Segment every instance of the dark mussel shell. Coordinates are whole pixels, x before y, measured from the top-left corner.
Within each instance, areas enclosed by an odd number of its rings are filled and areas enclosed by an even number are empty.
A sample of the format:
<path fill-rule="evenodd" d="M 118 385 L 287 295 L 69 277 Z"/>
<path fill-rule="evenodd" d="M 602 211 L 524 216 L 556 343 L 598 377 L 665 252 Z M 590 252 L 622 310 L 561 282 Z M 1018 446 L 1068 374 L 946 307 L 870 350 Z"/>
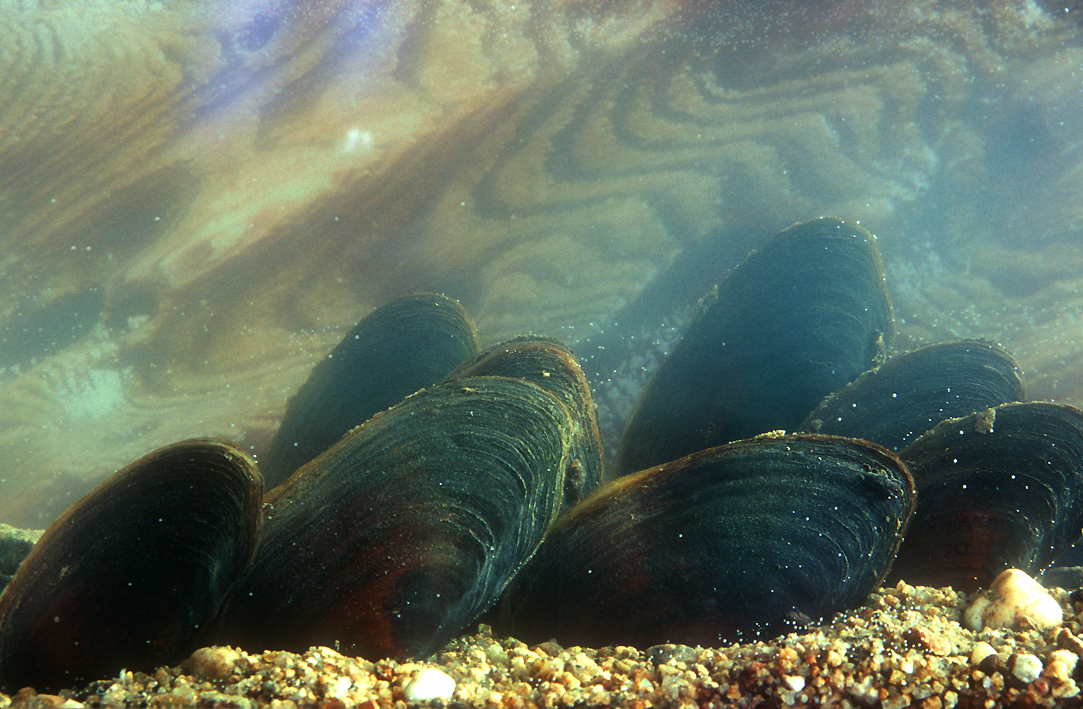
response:
<path fill-rule="evenodd" d="M 865 439 L 895 450 L 905 447 L 945 419 L 960 417 L 998 405 L 1025 399 L 1024 386 L 1018 365 L 1010 354 L 998 345 L 983 340 L 954 340 L 934 344 L 892 357 L 879 367 L 864 374 L 841 390 L 825 399 L 797 430 Z"/>
<path fill-rule="evenodd" d="M 463 362 L 478 351 L 478 337 L 471 319 L 463 307 L 456 301 L 441 295 L 422 293 L 399 298 L 377 309 L 361 320 L 312 372 L 307 380 L 289 402 L 282 422 L 266 454 L 261 457 L 260 464 L 268 490 L 281 484 L 297 469 L 336 443 L 346 432 L 422 388 L 438 383 Z"/>
<path fill-rule="evenodd" d="M 913 584 L 948 586 L 967 593 L 988 585 L 1005 568 L 1014 567 L 1035 575 L 1079 539 L 1083 516 L 1083 412 L 1068 406 L 1045 402 L 1010 403 L 941 423 L 898 454 L 912 470 L 918 490 L 918 506 L 907 538 L 901 546 L 892 575 Z"/>
<path fill-rule="evenodd" d="M 43 535 L 0 599 L 0 686 L 10 690 L 29 684 L 40 690 L 64 687 L 114 674 L 123 668 L 147 670 L 182 657 L 196 648 L 199 633 L 214 619 L 232 587 L 253 556 L 259 534 L 262 481 L 252 460 L 239 448 L 218 440 L 196 439 L 171 445 L 148 455 L 110 477 L 56 520 Z"/>
<path fill-rule="evenodd" d="M 892 310 L 874 237 L 861 229 L 831 217 L 793 226 L 750 255 L 717 289 L 717 300 L 705 299 L 701 313 L 646 387 L 625 430 L 622 444 L 613 464 L 617 476 L 682 457 L 699 450 L 778 429 L 793 430 L 823 398 L 882 361 L 893 337 Z"/>
<path fill-rule="evenodd" d="M 594 405 L 589 385 L 579 364 L 567 346 L 555 339 L 523 336 L 492 347 L 480 353 L 454 371 L 448 378 L 453 379 L 475 376 L 498 376 L 523 379 L 550 391 L 568 407 L 578 428 L 572 447 L 569 469 L 566 473 L 563 510 L 569 509 L 595 490 L 600 483 L 602 474 L 601 443 Z"/>
<path fill-rule="evenodd" d="M 222 640 L 256 651 L 271 648 L 300 651 L 312 645 L 335 645 L 345 652 L 372 657 L 423 657 L 439 649 L 497 598 L 511 577 L 531 554 L 559 511 L 571 447 L 578 428 L 566 406 L 549 391 L 523 380 L 498 377 L 473 377 L 449 381 L 424 390 L 363 424 L 268 495 L 269 512 L 259 551 L 225 618 Z"/>
<path fill-rule="evenodd" d="M 893 453 L 872 444 L 843 438 L 808 436 L 763 436 L 712 449 L 614 481 L 560 519 L 529 563 L 510 585 L 500 605 L 498 628 L 529 642 L 555 637 L 560 643 L 599 647 L 618 643 L 643 647 L 666 642 L 710 646 L 749 635 L 781 632 L 789 622 L 818 618 L 861 602 L 886 575 L 914 504 L 913 484 L 907 469 Z"/>

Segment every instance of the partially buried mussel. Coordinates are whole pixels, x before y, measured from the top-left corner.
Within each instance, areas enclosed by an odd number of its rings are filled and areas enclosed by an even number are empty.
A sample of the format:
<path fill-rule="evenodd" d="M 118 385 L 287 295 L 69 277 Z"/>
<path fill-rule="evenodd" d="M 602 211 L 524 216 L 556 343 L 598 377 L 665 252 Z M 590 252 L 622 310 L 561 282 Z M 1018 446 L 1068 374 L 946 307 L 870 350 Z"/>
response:
<path fill-rule="evenodd" d="M 31 685 L 39 688 L 65 686 L 110 674 L 124 666 L 152 667 L 175 659 L 195 649 L 205 625 L 218 615 L 235 581 L 252 559 L 260 533 L 262 480 L 251 457 L 230 443 L 205 439 L 182 442 L 156 451 L 115 474 L 57 519 L 40 539 L 0 598 L 0 678 L 5 689 Z"/>
<path fill-rule="evenodd" d="M 0 686 L 51 688 L 178 659 L 198 643 L 233 643 L 253 651 L 331 644 L 365 656 L 422 657 L 433 653 L 494 605 L 497 628 L 525 639 L 590 644 L 716 643 L 805 625 L 861 602 L 894 569 L 909 581 L 982 587 L 1007 565 L 1038 572 L 1077 539 L 1082 522 L 1083 415 L 1067 406 L 1023 402 L 1022 381 L 1012 356 L 989 342 L 959 340 L 889 357 L 894 323 L 875 239 L 861 229 L 833 218 L 792 226 L 751 256 L 704 300 L 686 335 L 643 392 L 605 485 L 591 389 L 571 352 L 556 340 L 526 336 L 478 353 L 477 335 L 461 305 L 439 295 L 413 295 L 378 309 L 352 330 L 289 403 L 281 429 L 261 464 L 274 482 L 259 508 L 260 476 L 250 458 L 229 444 L 205 440 L 181 442 L 138 461 L 97 488 L 52 525 L 0 599 Z"/>

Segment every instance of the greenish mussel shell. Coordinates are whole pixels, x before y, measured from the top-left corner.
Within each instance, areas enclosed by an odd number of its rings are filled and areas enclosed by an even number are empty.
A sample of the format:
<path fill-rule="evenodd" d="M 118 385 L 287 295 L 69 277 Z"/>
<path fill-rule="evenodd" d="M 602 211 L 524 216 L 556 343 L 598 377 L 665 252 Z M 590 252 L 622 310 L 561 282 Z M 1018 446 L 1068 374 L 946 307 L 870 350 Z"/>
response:
<path fill-rule="evenodd" d="M 494 346 L 480 353 L 454 371 L 447 379 L 454 379 L 475 376 L 498 376 L 523 379 L 550 391 L 568 407 L 578 430 L 573 441 L 569 467 L 566 471 L 563 510 L 569 509 L 595 490 L 600 483 L 602 474 L 601 443 L 594 403 L 585 375 L 568 347 L 556 339 L 522 336 Z"/>
<path fill-rule="evenodd" d="M 717 289 L 717 299 L 705 298 L 701 313 L 643 391 L 626 429 L 612 468 L 615 476 L 623 475 L 709 448 L 775 430 L 794 430 L 816 405 L 865 371 L 882 362 L 893 338 L 893 316 L 875 238 L 860 228 L 830 217 L 792 226 L 750 255 Z"/>
<path fill-rule="evenodd" d="M 498 377 L 471 377 L 449 381 L 419 392 L 361 425 L 267 496 L 267 519 L 259 551 L 225 618 L 221 640 L 256 651 L 272 648 L 300 651 L 312 645 L 328 645 L 368 657 L 423 657 L 437 650 L 491 604 L 535 548 L 559 512 L 572 443 L 578 427 L 567 407 L 549 391 L 523 380 Z"/>
<path fill-rule="evenodd" d="M 478 337 L 471 319 L 463 307 L 456 301 L 441 295 L 422 293 L 399 298 L 375 310 L 359 322 L 332 351 L 326 359 L 317 364 L 304 384 L 289 401 L 283 420 L 260 464 L 268 490 L 281 484 L 297 469 L 333 445 L 348 431 L 420 389 L 440 382 L 453 370 L 478 351 Z"/>
<path fill-rule="evenodd" d="M 946 586 L 969 593 L 986 586 L 1003 570 L 1010 567 L 1037 574 L 1079 539 L 1083 523 L 1083 412 L 1069 406 L 1045 402 L 1007 404 L 941 423 L 898 454 L 912 470 L 918 492 L 918 505 L 910 529 L 891 574 L 915 585 Z"/>
<path fill-rule="evenodd" d="M 599 647 L 618 643 L 643 647 L 668 642 L 708 646 L 764 633 L 782 633 L 790 623 L 819 618 L 861 602 L 885 576 L 914 507 L 913 483 L 906 468 L 893 453 L 873 444 L 841 438 L 804 435 L 800 436 L 764 436 L 705 451 L 611 482 L 558 521 L 534 556 L 508 588 L 499 608 L 498 629 L 531 643 L 554 637 L 563 644 Z"/>
<path fill-rule="evenodd" d="M 0 687 L 11 691 L 27 685 L 45 692 L 116 674 L 121 668 L 149 670 L 192 652 L 254 554 L 260 530 L 262 481 L 250 457 L 232 444 L 210 439 L 193 439 L 157 450 L 118 472 L 69 509 L 51 525 L 22 564 L 0 600 Z"/>
<path fill-rule="evenodd" d="M 1017 363 L 1009 353 L 998 345 L 983 340 L 954 340 L 929 345 L 904 354 L 893 356 L 879 367 L 864 374 L 841 390 L 825 399 L 797 430 L 866 439 L 896 451 L 905 447 L 942 421 L 963 416 L 1001 404 L 1023 400 L 1025 396 L 1023 381 Z"/>

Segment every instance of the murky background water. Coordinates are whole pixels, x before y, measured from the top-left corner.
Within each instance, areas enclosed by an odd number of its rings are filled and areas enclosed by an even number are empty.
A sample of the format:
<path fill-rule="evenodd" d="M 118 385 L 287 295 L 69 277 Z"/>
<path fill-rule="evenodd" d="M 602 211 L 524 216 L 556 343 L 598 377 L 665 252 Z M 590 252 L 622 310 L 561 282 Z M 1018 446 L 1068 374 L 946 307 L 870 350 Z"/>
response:
<path fill-rule="evenodd" d="M 376 305 L 413 290 L 440 291 L 460 299 L 475 316 L 485 344 L 530 331 L 574 342 L 618 415 L 674 336 L 689 305 L 756 246 L 791 223 L 829 214 L 860 223 L 878 236 L 898 318 L 897 350 L 948 337 L 984 337 L 1002 343 L 1021 361 L 1030 397 L 1083 405 L 1083 29 L 1077 2 L 853 0 L 691 1 L 241 0 L 211 2 L 110 0 L 14 1 L 0 10 L 0 240 L 0 521 L 41 527 L 93 482 L 157 446 L 194 435 L 222 436 L 262 451 L 291 393 L 348 328 Z"/>

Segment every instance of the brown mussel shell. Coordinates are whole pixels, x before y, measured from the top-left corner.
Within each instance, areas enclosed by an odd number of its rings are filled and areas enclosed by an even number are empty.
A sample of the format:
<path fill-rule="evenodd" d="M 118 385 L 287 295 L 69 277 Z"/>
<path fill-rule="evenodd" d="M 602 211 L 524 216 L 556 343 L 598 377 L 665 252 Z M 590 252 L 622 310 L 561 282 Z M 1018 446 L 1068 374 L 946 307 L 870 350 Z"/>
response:
<path fill-rule="evenodd" d="M 643 648 L 662 643 L 715 646 L 723 641 L 784 630 L 788 623 L 822 617 L 863 600 L 885 576 L 914 506 L 913 484 L 908 471 L 894 454 L 873 444 L 843 438 L 804 436 L 764 436 L 705 451 L 613 481 L 561 518 L 509 588 L 500 604 L 498 628 L 530 643 L 554 637 L 562 644 L 598 647 L 619 643 Z"/>
<path fill-rule="evenodd" d="M 893 338 L 893 316 L 875 238 L 860 228 L 830 217 L 792 226 L 752 254 L 717 288 L 717 299 L 705 299 L 701 313 L 646 387 L 629 422 L 612 468 L 616 477 L 678 458 L 700 450 L 779 429 L 793 430 L 817 404 L 865 371 L 882 362 Z"/>
<path fill-rule="evenodd" d="M 268 495 L 267 520 L 259 551 L 225 618 L 222 640 L 257 652 L 269 648 L 300 651 L 312 645 L 332 645 L 368 657 L 422 657 L 436 651 L 493 602 L 535 548 L 559 511 L 573 441 L 579 429 L 567 407 L 549 391 L 523 380 L 498 377 L 470 377 L 446 382 L 421 391 L 363 424 Z"/>
<path fill-rule="evenodd" d="M 162 448 L 114 474 L 50 525 L 0 599 L 0 686 L 10 690 L 32 685 L 40 691 L 65 687 L 117 673 L 122 668 L 147 670 L 180 659 L 196 648 L 200 632 L 214 620 L 233 585 L 252 558 L 259 536 L 262 481 L 250 457 L 232 444 L 212 439 L 193 439 Z"/>
<path fill-rule="evenodd" d="M 456 301 L 441 295 L 422 293 L 399 298 L 377 309 L 361 320 L 311 373 L 308 379 L 289 401 L 283 420 L 260 464 L 268 490 L 283 482 L 297 469 L 333 445 L 348 431 L 420 389 L 440 382 L 453 370 L 478 351 L 478 337 L 472 321 L 463 307 Z"/>
<path fill-rule="evenodd" d="M 573 442 L 569 467 L 565 475 L 564 510 L 569 509 L 595 490 L 600 483 L 602 475 L 601 444 L 594 404 L 588 383 L 579 364 L 567 346 L 555 339 L 523 336 L 492 347 L 480 353 L 454 371 L 448 378 L 455 379 L 473 376 L 498 376 L 522 379 L 535 384 L 551 392 L 569 408 L 579 429 Z"/>
<path fill-rule="evenodd" d="M 986 586 L 1005 568 L 1014 567 L 1035 575 L 1077 540 L 1083 527 L 1083 412 L 1069 406 L 1045 402 L 1005 404 L 961 418 L 944 421 L 898 454 L 912 470 L 918 491 L 918 508 L 891 575 L 915 584 L 946 586 L 969 593 Z"/>
<path fill-rule="evenodd" d="M 865 373 L 840 391 L 827 397 L 797 430 L 865 439 L 895 450 L 905 447 L 942 421 L 963 416 L 995 406 L 1024 399 L 1025 391 L 1018 364 L 1008 352 L 996 344 L 980 340 L 952 340 L 929 345 L 904 354 L 893 356 L 878 368 Z"/>

